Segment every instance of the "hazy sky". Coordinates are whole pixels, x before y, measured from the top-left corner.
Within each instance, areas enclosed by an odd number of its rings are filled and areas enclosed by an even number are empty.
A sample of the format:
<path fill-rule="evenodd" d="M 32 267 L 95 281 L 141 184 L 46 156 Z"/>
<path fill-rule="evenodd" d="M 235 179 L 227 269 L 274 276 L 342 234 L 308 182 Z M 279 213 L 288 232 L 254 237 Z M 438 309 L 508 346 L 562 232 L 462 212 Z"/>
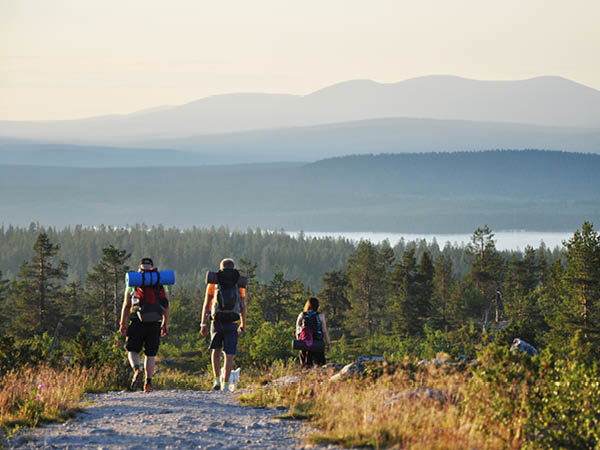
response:
<path fill-rule="evenodd" d="M 296 0 L 220 0 L 0 0 L 0 120 L 66 119 L 114 113 L 125 113 L 158 105 L 181 104 L 213 94 L 245 91 L 305 94 L 334 83 L 351 79 L 366 78 L 382 82 L 393 82 L 424 75 L 450 74 L 479 79 L 520 79 L 543 75 L 559 75 L 600 90 L 600 0 Z"/>

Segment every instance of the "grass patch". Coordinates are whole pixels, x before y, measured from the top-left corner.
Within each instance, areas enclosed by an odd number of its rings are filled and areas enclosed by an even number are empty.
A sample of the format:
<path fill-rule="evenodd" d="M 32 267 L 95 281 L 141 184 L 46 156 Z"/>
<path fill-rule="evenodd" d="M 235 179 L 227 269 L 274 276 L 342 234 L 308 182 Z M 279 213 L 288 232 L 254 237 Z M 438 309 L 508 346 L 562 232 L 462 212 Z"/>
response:
<path fill-rule="evenodd" d="M 120 368 L 113 366 L 107 366 L 99 369 L 87 368 L 78 366 L 61 368 L 54 368 L 47 365 L 39 365 L 35 367 L 25 367 L 6 373 L 0 380 L 0 426 L 6 429 L 9 435 L 11 430 L 20 427 L 34 427 L 40 423 L 53 422 L 61 422 L 72 418 L 80 410 L 81 400 L 86 392 L 102 392 L 116 387 L 121 377 Z"/>
<path fill-rule="evenodd" d="M 471 448 L 494 449 L 517 447 L 504 436 L 484 432 L 472 424 L 472 416 L 465 414 L 464 405 L 455 400 L 464 397 L 462 390 L 466 388 L 469 378 L 464 371 L 445 366 L 417 369 L 412 363 L 371 367 L 363 378 L 338 381 L 328 380 L 333 373 L 316 370 L 308 373 L 296 383 L 283 386 L 269 385 L 240 396 L 240 403 L 247 406 L 262 407 L 286 406 L 290 411 L 276 417 L 284 419 L 308 420 L 318 431 L 306 439 L 311 443 L 321 445 L 333 444 L 351 447 L 385 448 L 389 447 L 434 449 Z M 445 397 L 430 396 L 428 392 L 443 392 Z M 416 390 L 426 385 L 430 390 Z"/>

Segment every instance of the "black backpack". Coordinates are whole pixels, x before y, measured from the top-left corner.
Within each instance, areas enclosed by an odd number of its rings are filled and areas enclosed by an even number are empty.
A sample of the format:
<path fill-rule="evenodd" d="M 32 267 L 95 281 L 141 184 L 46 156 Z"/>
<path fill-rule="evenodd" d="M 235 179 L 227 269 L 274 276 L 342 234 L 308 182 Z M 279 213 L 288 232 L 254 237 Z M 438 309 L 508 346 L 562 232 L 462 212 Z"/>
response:
<path fill-rule="evenodd" d="M 216 273 L 216 286 L 212 310 L 213 319 L 219 322 L 234 322 L 240 320 L 241 308 L 241 297 L 239 289 L 238 281 L 240 281 L 240 275 L 238 271 L 234 269 L 224 269 Z"/>

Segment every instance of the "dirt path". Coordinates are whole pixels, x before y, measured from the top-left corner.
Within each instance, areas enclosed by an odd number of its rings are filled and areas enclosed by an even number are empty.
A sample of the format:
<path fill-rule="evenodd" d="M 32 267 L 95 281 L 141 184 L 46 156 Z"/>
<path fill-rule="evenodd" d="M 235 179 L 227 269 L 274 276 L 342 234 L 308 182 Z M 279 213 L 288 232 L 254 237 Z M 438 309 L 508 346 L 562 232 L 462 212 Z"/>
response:
<path fill-rule="evenodd" d="M 304 448 L 302 441 L 296 437 L 303 425 L 297 422 L 273 419 L 281 411 L 244 407 L 238 404 L 235 394 L 220 392 L 186 391 L 156 391 L 151 393 L 133 392 L 115 392 L 90 396 L 91 404 L 72 421 L 61 424 L 53 424 L 23 433 L 11 440 L 9 448 L 28 448 L 145 449 L 149 448 L 258 449 Z"/>

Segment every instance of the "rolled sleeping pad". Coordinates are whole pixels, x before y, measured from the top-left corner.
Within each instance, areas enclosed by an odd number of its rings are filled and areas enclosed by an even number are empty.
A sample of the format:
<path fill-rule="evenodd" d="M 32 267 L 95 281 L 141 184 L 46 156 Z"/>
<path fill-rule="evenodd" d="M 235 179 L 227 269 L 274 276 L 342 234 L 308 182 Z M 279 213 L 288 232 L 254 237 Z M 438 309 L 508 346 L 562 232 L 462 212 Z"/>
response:
<path fill-rule="evenodd" d="M 214 272 L 208 271 L 206 275 L 206 284 L 218 284 L 218 272 Z M 244 276 L 240 276 L 237 283 L 238 287 L 242 288 L 246 288 L 247 284 L 248 278 Z"/>
<path fill-rule="evenodd" d="M 173 270 L 165 270 L 163 271 L 130 272 L 126 273 L 126 281 L 127 285 L 136 287 L 143 286 L 153 286 L 158 284 L 163 285 L 171 285 L 175 284 L 175 275 Z"/>

